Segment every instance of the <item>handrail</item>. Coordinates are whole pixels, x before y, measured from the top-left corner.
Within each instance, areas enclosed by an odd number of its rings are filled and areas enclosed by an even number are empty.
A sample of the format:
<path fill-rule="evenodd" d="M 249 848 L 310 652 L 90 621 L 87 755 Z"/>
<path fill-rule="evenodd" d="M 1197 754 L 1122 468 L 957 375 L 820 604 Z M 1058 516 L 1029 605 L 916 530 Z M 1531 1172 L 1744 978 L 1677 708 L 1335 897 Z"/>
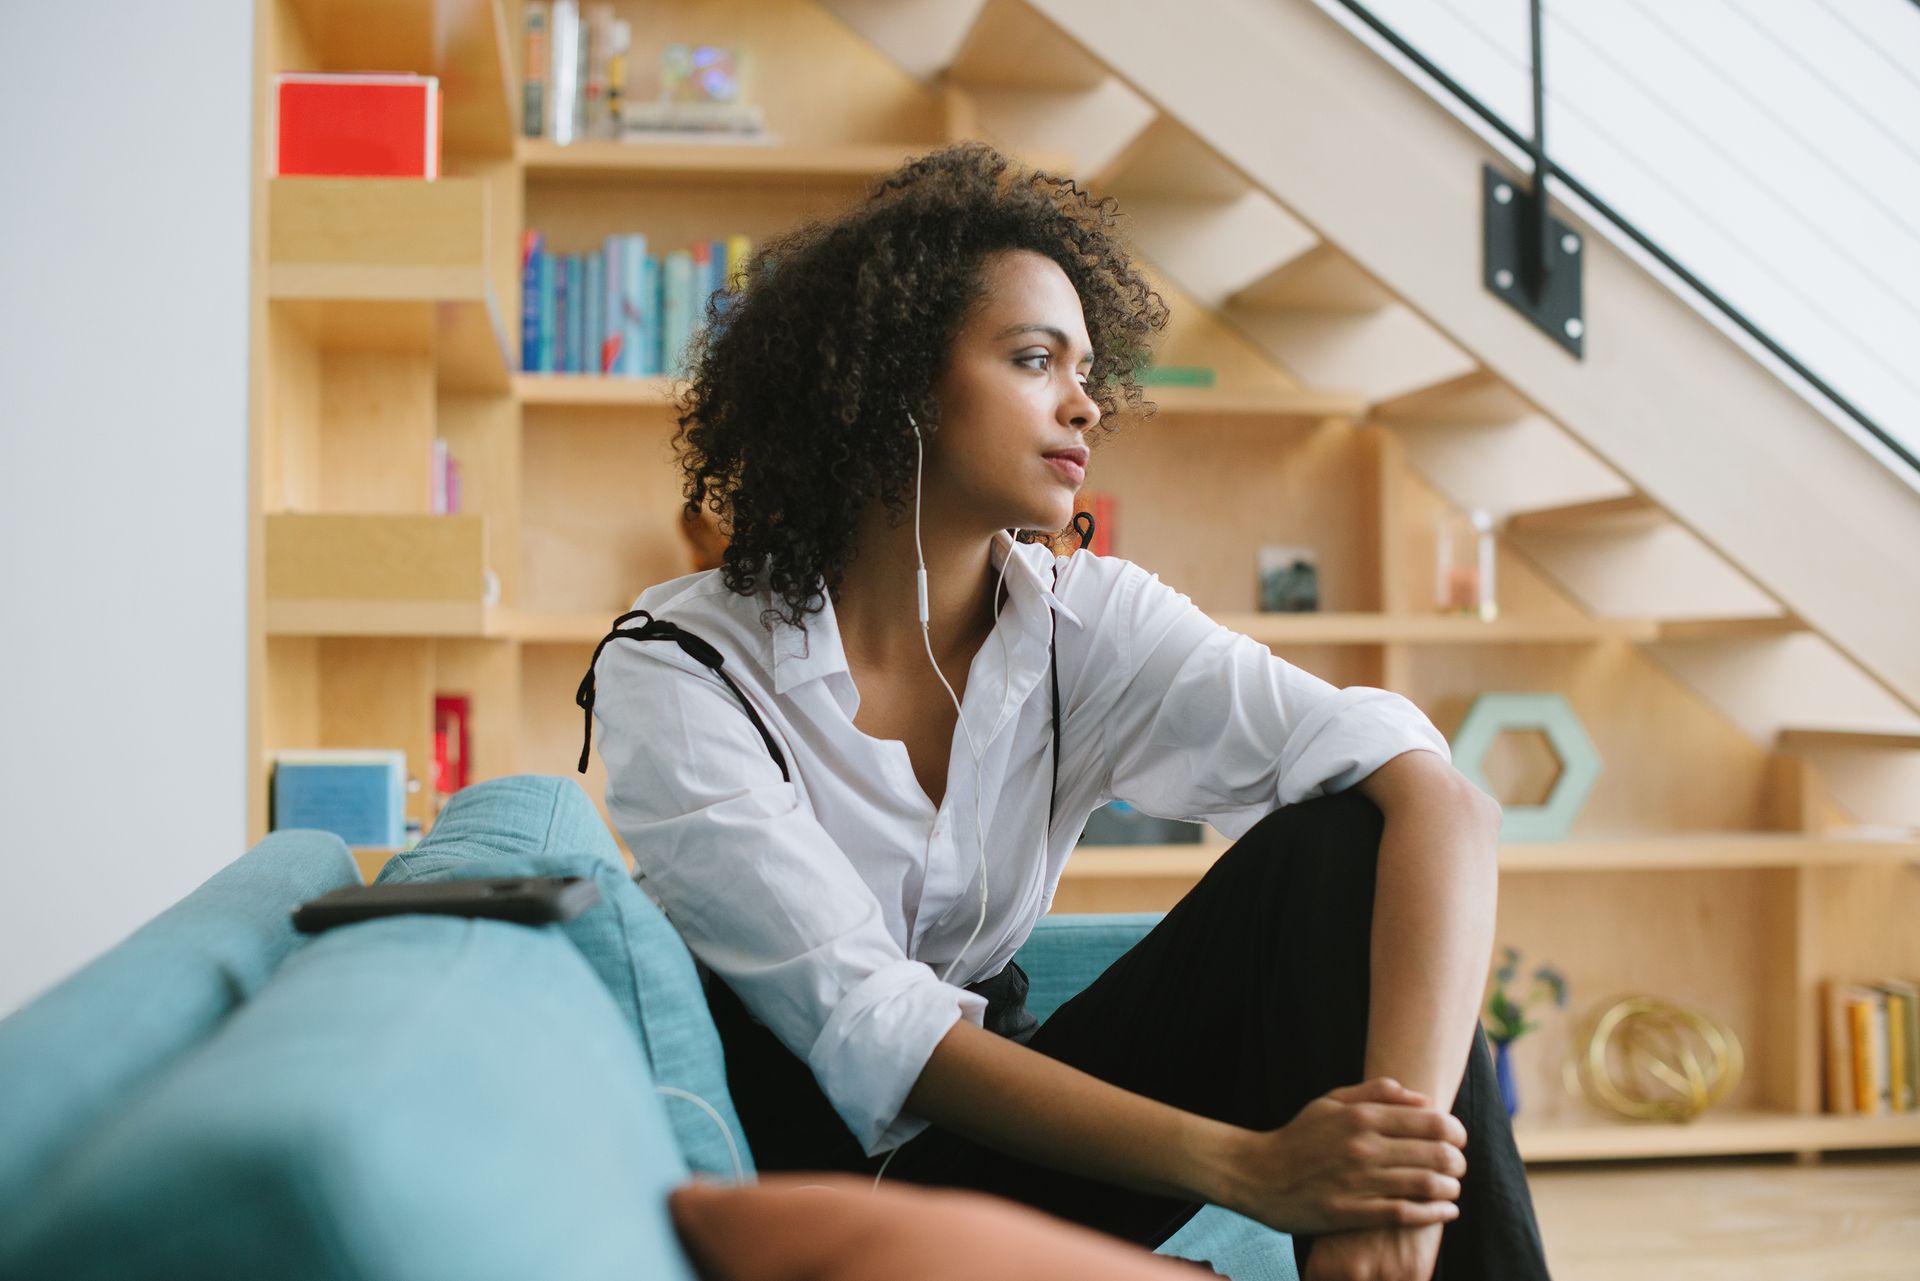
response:
<path fill-rule="evenodd" d="M 1527 138 L 1424 55 L 1358 0 L 1334 0 L 1496 131 L 1533 159 L 1536 193 L 1544 177 L 1552 177 L 1592 208 L 1698 295 L 1711 304 L 1909 466 L 1920 472 L 1920 458 L 1736 308 L 1662 249 L 1631 222 L 1588 189 L 1544 152 L 1544 77 L 1538 73 L 1541 65 L 1539 0 L 1533 0 L 1533 101 L 1538 137 Z M 1541 217 L 1545 216 L 1546 201 L 1537 201 Z"/>

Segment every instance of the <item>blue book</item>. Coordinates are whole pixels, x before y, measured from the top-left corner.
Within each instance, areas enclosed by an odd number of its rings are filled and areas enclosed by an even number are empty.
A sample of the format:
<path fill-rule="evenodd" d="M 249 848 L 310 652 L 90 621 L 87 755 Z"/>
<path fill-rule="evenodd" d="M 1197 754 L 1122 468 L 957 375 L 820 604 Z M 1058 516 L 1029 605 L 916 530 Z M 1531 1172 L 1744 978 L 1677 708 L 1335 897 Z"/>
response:
<path fill-rule="evenodd" d="M 582 373 L 597 375 L 601 372 L 601 346 L 605 336 L 605 257 L 597 251 L 586 257 L 584 268 L 586 291 L 584 302 L 585 323 L 583 327 L 582 358 Z"/>
<path fill-rule="evenodd" d="M 663 372 L 677 376 L 684 373 L 685 348 L 693 326 L 694 297 L 697 286 L 694 261 L 689 251 L 681 248 L 666 255 L 662 264 L 662 354 Z"/>
<path fill-rule="evenodd" d="M 639 376 L 644 372 L 643 343 L 644 312 L 643 301 L 647 240 L 644 234 L 622 235 L 622 268 L 620 325 L 622 340 L 620 373 L 627 376 Z"/>
<path fill-rule="evenodd" d="M 521 313 L 522 324 L 520 366 L 523 371 L 533 371 L 539 369 L 541 318 L 541 274 L 545 255 L 543 234 L 529 228 L 525 234 L 523 258 Z"/>
<path fill-rule="evenodd" d="M 570 349 L 569 322 L 571 315 L 571 300 L 569 296 L 572 274 L 571 267 L 572 255 L 556 255 L 553 266 L 556 278 L 553 338 L 553 363 L 549 372 L 567 372 L 567 356 Z"/>
<path fill-rule="evenodd" d="M 603 287 L 603 319 L 602 340 L 605 345 L 602 372 L 615 377 L 620 373 L 624 346 L 621 321 L 624 285 L 624 237 L 610 234 L 604 238 L 601 252 L 605 263 Z"/>
<path fill-rule="evenodd" d="M 641 311 L 641 374 L 648 376 L 659 376 L 663 371 L 661 349 L 661 331 L 662 272 L 659 257 L 648 254 L 642 258 Z"/>
<path fill-rule="evenodd" d="M 270 830 L 305 829 L 332 832 L 353 847 L 398 849 L 405 844 L 406 757 L 403 750 L 312 750 L 275 753 L 271 797 Z"/>
<path fill-rule="evenodd" d="M 543 246 L 539 274 L 539 357 L 536 372 L 551 373 L 555 371 L 555 348 L 558 308 L 558 288 L 555 256 Z"/>
<path fill-rule="evenodd" d="M 566 371 L 573 373 L 585 372 L 584 349 L 586 345 L 586 264 L 584 255 L 574 254 L 568 256 L 567 356 Z"/>

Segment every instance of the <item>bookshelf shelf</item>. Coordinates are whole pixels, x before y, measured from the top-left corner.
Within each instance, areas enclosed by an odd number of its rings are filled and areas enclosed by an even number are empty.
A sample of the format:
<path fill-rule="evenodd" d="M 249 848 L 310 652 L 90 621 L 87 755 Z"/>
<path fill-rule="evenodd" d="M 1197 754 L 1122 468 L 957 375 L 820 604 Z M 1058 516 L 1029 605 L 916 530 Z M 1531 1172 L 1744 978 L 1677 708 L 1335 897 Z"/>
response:
<path fill-rule="evenodd" d="M 1458 644 L 1586 643 L 1608 640 L 1652 640 L 1658 635 L 1658 623 L 1652 620 L 1591 618 L 1541 619 L 1511 617 L 1490 621 L 1440 615 L 1323 612 L 1319 613 L 1216 614 L 1216 621 L 1267 644 Z"/>
<path fill-rule="evenodd" d="M 754 187 L 840 185 L 856 188 L 888 172 L 906 160 L 942 144 L 934 142 L 803 144 L 666 140 L 631 142 L 585 140 L 564 144 L 522 138 L 518 144 L 518 156 L 529 183 L 543 180 L 641 182 L 651 185 L 744 186 Z M 1047 159 L 1071 167 L 1071 158 L 1051 154 Z"/>
<path fill-rule="evenodd" d="M 1146 388 L 1148 398 L 1158 406 L 1158 418 L 1215 415 L 1235 417 L 1275 417 L 1317 420 L 1364 412 L 1365 398 L 1344 393 L 1304 389 L 1243 390 L 1162 386 Z M 670 377 L 608 377 L 572 374 L 518 374 L 513 385 L 523 405 L 662 407 L 673 404 Z"/>
<path fill-rule="evenodd" d="M 513 390 L 523 406 L 545 406 L 627 408 L 668 407 L 673 404 L 672 379 L 668 377 L 610 377 L 570 374 L 523 374 L 513 377 Z"/>
<path fill-rule="evenodd" d="M 400 69 L 439 76 L 443 100 L 442 141 L 446 152 L 479 158 L 504 159 L 512 156 L 517 123 L 511 61 L 508 55 L 506 10 L 501 0 L 408 0 L 404 3 L 386 3 L 381 0 L 290 0 L 289 8 L 310 53 L 306 67 L 336 70 Z"/>
<path fill-rule="evenodd" d="M 1648 1124 L 1596 1118 L 1569 1123 L 1532 1123 L 1523 1111 L 1516 1119 L 1515 1136 L 1523 1160 L 1534 1163 L 1640 1158 L 1742 1155 L 1830 1150 L 1856 1150 L 1920 1147 L 1920 1115 L 1850 1116 L 1760 1111 L 1709 1112 L 1686 1124 Z"/>
<path fill-rule="evenodd" d="M 1565 842 L 1503 842 L 1500 851 L 1500 869 L 1510 873 L 1744 870 L 1774 868 L 1835 868 L 1920 862 L 1920 839 L 1807 835 L 1767 832 L 1725 832 L 1573 839 Z M 1137 883 L 1142 904 L 1152 900 L 1155 906 L 1124 910 L 1155 910 L 1169 906 L 1210 868 L 1228 846 L 1215 841 L 1192 844 L 1124 846 L 1083 845 L 1075 850 L 1064 871 L 1063 882 Z"/>
<path fill-rule="evenodd" d="M 407 180 L 287 178 L 268 182 L 269 235 L 266 297 L 324 348 L 432 354 L 439 384 L 450 391 L 505 392 L 510 366 L 501 310 L 491 278 L 489 201 L 484 183 L 451 177 L 430 183 Z"/>
<path fill-rule="evenodd" d="M 478 636 L 486 634 L 485 519 L 477 515 L 375 515 L 344 513 L 286 514 L 266 516 L 266 632 L 273 636 Z"/>

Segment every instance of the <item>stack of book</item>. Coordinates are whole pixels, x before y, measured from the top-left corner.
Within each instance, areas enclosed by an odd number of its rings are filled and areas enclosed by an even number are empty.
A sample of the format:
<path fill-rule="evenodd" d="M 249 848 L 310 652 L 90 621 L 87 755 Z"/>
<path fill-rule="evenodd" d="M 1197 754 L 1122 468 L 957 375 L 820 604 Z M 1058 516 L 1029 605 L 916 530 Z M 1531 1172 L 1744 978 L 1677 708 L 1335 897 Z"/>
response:
<path fill-rule="evenodd" d="M 574 373 L 613 376 L 685 375 L 687 343 L 704 324 L 710 297 L 722 315 L 734 297 L 729 287 L 744 267 L 753 245 L 744 234 L 704 241 L 657 256 L 650 254 L 645 234 L 608 235 L 600 250 L 583 254 L 556 254 L 548 251 L 542 231 L 528 228 L 523 239 L 521 369 L 529 373 Z"/>
<path fill-rule="evenodd" d="M 282 750 L 273 755 L 269 826 L 271 830 L 309 829 L 333 832 L 351 847 L 396 849 L 406 846 L 408 835 L 405 808 L 407 774 L 404 750 Z"/>
<path fill-rule="evenodd" d="M 1920 1109 L 1920 984 L 1898 978 L 1861 983 L 1829 980 L 1825 988 L 1826 1024 L 1826 1104 L 1828 1112 L 1846 1114 L 1898 1114 Z"/>
<path fill-rule="evenodd" d="M 567 144 L 582 139 L 635 141 L 682 140 L 773 143 L 779 140 L 766 132 L 761 107 L 747 100 L 750 60 L 745 51 L 731 46 L 667 43 L 661 51 L 657 93 L 652 101 L 635 101 L 630 88 L 632 35 L 631 23 L 616 17 L 612 3 L 579 4 L 578 0 L 526 0 L 523 9 L 522 135 Z"/>

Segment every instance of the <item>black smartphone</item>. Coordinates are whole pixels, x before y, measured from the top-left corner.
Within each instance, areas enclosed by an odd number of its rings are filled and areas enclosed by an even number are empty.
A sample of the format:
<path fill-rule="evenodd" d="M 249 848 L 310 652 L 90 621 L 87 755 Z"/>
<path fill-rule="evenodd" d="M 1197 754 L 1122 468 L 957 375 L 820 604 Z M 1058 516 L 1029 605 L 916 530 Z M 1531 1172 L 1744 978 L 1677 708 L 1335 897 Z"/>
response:
<path fill-rule="evenodd" d="M 317 933 L 334 926 L 386 916 L 406 914 L 436 914 L 497 919 L 530 925 L 541 925 L 569 920 L 600 900 L 597 887 L 590 878 L 578 876 L 476 878 L 412 883 L 389 883 L 343 887 L 300 904 L 291 912 L 294 928 L 305 933 Z"/>

